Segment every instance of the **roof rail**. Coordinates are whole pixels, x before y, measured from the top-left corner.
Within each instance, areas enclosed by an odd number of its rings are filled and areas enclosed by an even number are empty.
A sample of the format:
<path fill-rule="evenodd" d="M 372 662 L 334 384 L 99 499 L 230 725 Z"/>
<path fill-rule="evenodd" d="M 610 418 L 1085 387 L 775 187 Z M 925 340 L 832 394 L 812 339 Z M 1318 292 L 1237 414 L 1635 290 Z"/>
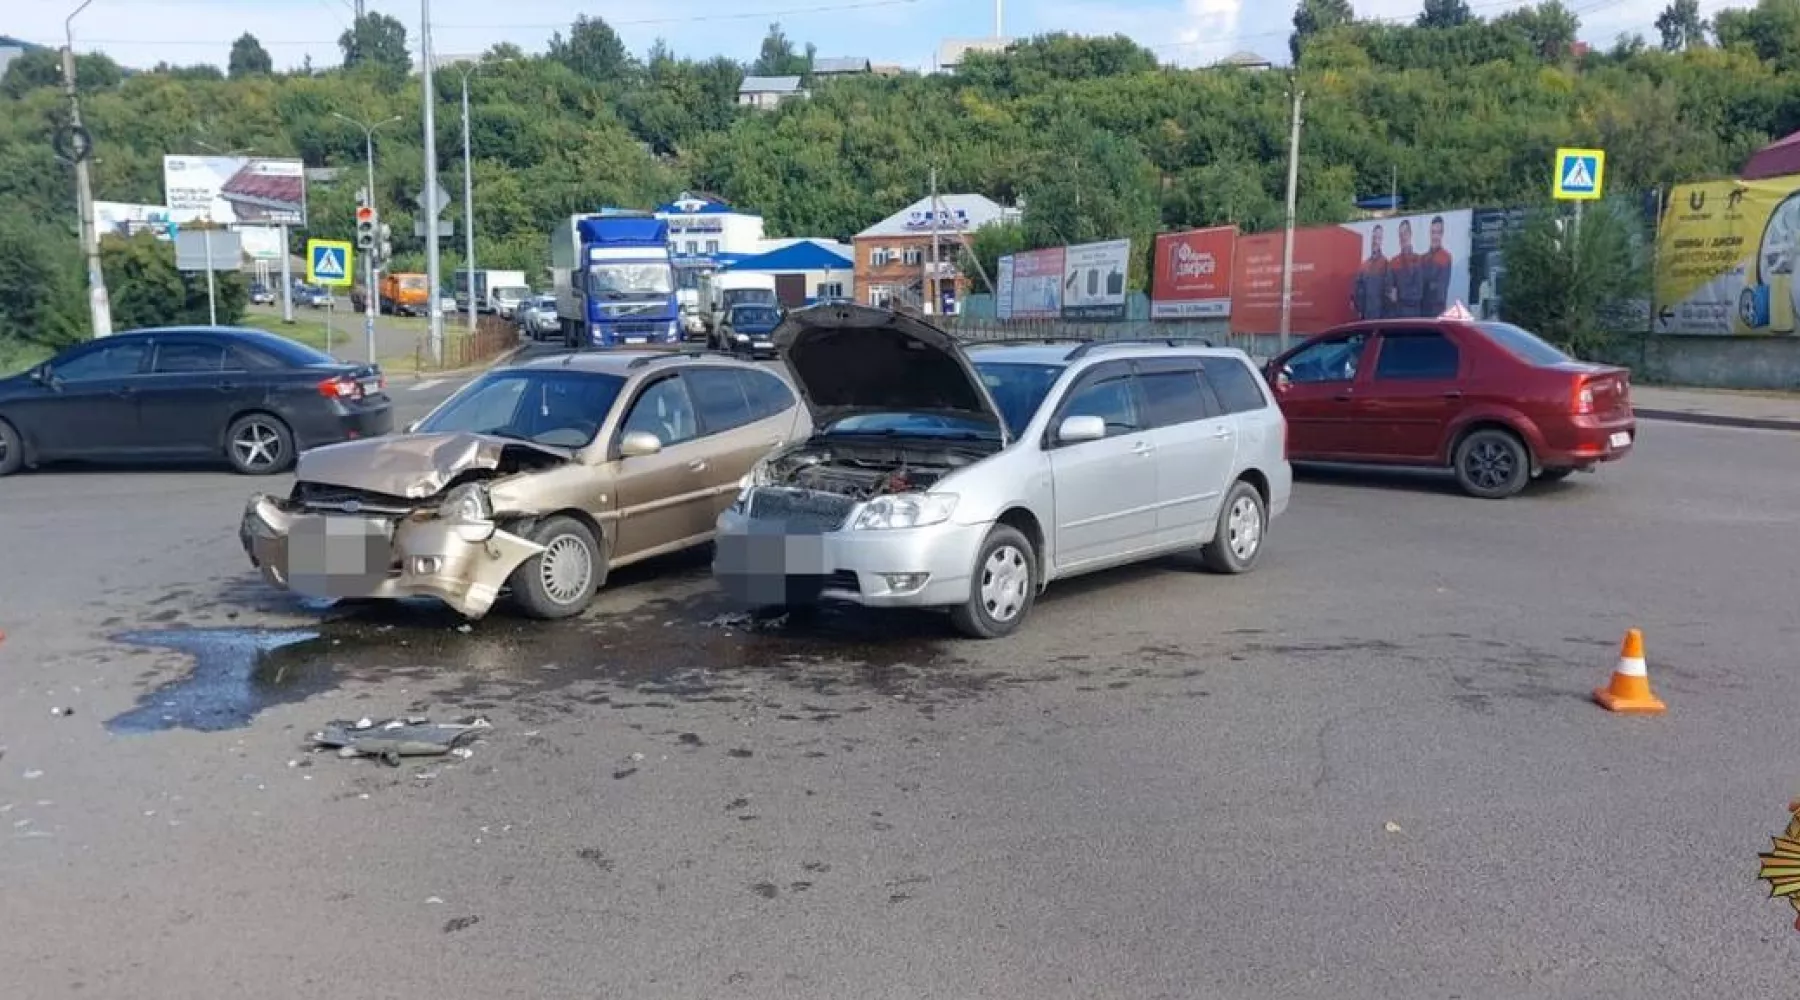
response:
<path fill-rule="evenodd" d="M 1201 338 L 1179 339 L 1175 338 L 1127 339 L 1089 340 L 1076 347 L 1065 357 L 1065 361 L 1073 361 L 1085 356 L 1097 349 L 1114 346 L 1158 346 L 1177 347 L 1192 346 L 1211 347 L 1215 346 L 1209 339 Z"/>
<path fill-rule="evenodd" d="M 962 341 L 968 347 L 1038 344 L 1079 343 L 1088 343 L 1092 339 L 1073 335 L 1065 336 L 1043 335 L 1039 336 L 1023 336 L 970 340 Z"/>
<path fill-rule="evenodd" d="M 707 356 L 707 352 L 698 350 L 689 350 L 685 351 L 671 351 L 645 355 L 634 358 L 627 365 L 627 369 L 636 369 L 655 363 L 668 360 L 684 358 L 702 358 Z"/>

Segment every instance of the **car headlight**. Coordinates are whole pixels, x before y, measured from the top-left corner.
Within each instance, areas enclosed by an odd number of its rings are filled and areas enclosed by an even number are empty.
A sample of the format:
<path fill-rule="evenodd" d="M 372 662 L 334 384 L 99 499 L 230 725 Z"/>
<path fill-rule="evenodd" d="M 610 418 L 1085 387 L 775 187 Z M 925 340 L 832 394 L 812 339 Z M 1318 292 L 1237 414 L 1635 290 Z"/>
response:
<path fill-rule="evenodd" d="M 878 497 L 865 504 L 852 525 L 855 530 L 914 528 L 938 524 L 948 520 L 954 511 L 958 498 L 955 494 L 935 493 L 902 493 Z"/>
<path fill-rule="evenodd" d="M 438 507 L 438 517 L 444 520 L 463 524 L 487 522 L 492 519 L 492 507 L 486 488 L 480 483 L 471 483 L 452 489 Z"/>
<path fill-rule="evenodd" d="M 741 342 L 745 342 L 749 341 L 750 337 L 743 333 L 734 333 L 734 340 Z"/>
<path fill-rule="evenodd" d="M 729 509 L 737 513 L 744 513 L 748 512 L 750 494 L 758 486 L 768 485 L 771 480 L 767 463 L 759 462 L 738 481 L 738 491 Z"/>

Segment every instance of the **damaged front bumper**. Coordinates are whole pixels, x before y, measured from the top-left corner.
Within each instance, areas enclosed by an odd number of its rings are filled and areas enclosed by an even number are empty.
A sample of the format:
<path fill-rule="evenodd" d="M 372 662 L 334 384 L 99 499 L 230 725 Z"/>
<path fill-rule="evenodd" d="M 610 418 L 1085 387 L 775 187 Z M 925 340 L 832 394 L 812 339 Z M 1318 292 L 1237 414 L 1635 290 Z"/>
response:
<path fill-rule="evenodd" d="M 714 578 L 733 600 L 751 606 L 795 606 L 824 600 L 848 602 L 874 608 L 925 608 L 957 606 L 970 599 L 972 569 L 990 525 L 947 522 L 917 528 L 809 531 L 727 510 L 716 521 Z"/>
<path fill-rule="evenodd" d="M 296 504 L 261 493 L 251 499 L 241 523 L 240 539 L 250 560 L 270 584 L 303 596 L 327 599 L 433 597 L 471 619 L 489 612 L 511 572 L 527 559 L 543 551 L 543 546 L 502 530 L 491 522 L 457 523 L 427 512 L 395 517 L 316 513 Z"/>

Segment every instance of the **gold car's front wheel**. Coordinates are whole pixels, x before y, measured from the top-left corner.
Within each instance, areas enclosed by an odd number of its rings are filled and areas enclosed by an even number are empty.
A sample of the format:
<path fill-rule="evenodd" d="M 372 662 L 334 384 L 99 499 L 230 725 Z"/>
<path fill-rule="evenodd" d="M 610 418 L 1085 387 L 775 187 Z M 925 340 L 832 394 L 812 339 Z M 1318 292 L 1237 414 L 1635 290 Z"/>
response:
<path fill-rule="evenodd" d="M 544 547 L 543 551 L 527 559 L 513 571 L 510 582 L 515 601 L 527 616 L 542 619 L 557 619 L 575 616 L 586 610 L 606 575 L 605 558 L 592 531 L 583 522 L 571 517 L 557 515 L 539 523 L 523 534 Z"/>

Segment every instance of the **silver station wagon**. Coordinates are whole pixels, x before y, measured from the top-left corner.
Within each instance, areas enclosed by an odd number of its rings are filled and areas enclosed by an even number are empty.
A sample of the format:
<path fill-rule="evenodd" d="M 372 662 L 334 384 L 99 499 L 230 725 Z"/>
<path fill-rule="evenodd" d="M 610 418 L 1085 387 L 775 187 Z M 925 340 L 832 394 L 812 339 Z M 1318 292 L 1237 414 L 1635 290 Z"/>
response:
<path fill-rule="evenodd" d="M 1208 569 L 1227 574 L 1245 573 L 1259 561 L 1271 521 L 1286 509 L 1292 487 L 1284 419 L 1261 375 L 1241 352 L 1198 345 L 1113 341 L 964 346 L 917 315 L 832 303 L 790 313 L 774 341 L 812 414 L 815 432 L 759 461 L 717 523 L 714 575 L 731 597 L 769 611 L 837 600 L 878 607 L 945 608 L 960 631 L 976 638 L 1000 638 L 1018 629 L 1048 581 L 1192 549 Z"/>

